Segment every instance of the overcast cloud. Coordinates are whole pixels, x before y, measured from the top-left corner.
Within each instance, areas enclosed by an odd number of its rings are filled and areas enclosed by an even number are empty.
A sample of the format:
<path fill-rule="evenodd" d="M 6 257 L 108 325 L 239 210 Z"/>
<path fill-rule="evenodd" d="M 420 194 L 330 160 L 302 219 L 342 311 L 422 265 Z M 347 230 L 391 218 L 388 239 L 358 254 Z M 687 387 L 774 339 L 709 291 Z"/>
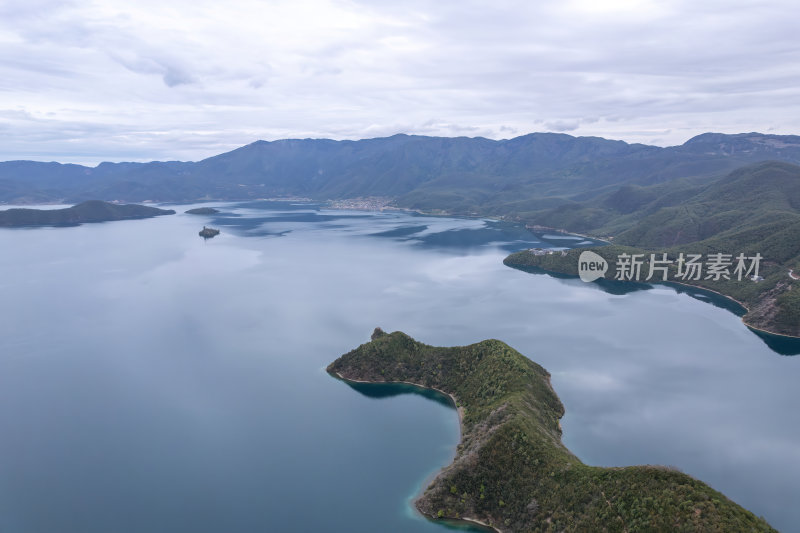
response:
<path fill-rule="evenodd" d="M 31 159 L 95 164 L 101 161 L 197 160 L 261 139 L 308 137 L 354 139 L 403 133 L 507 138 L 535 131 L 553 131 L 662 145 L 679 144 L 705 131 L 800 134 L 800 40 L 795 1 L 651 1 L 647 0 L 471 1 L 306 0 L 266 1 L 149 0 L 129 1 L 0 0 L 0 160 Z"/>

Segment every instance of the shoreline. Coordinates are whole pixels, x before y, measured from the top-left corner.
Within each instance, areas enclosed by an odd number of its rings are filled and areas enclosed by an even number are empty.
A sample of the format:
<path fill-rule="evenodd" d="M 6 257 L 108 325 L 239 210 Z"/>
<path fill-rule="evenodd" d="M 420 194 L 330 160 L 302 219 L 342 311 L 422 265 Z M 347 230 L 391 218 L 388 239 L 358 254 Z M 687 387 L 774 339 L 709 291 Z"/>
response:
<path fill-rule="evenodd" d="M 426 210 L 408 207 L 403 207 L 386 204 L 388 205 L 379 208 L 367 207 L 346 207 L 333 205 L 329 202 L 337 202 L 337 200 L 326 200 L 321 202 L 329 209 L 334 210 L 348 210 L 374 212 L 378 213 L 386 211 L 394 211 L 432 217 L 462 218 L 474 220 L 488 220 L 511 223 L 521 225 L 530 231 L 524 222 L 508 218 L 502 215 L 484 215 L 476 213 L 466 214 L 453 213 L 446 210 Z M 574 233 L 569 234 L 585 238 L 607 242 L 607 241 Z"/>
<path fill-rule="evenodd" d="M 800 336 L 796 336 L 778 333 L 763 329 L 752 325 L 748 323 L 742 317 L 742 323 L 748 328 L 752 330 L 761 332 L 769 335 L 786 339 L 796 340 L 800 340 Z"/>
<path fill-rule="evenodd" d="M 774 332 L 766 329 L 760 328 L 749 323 L 744 317 L 750 311 L 749 307 L 742 302 L 730 296 L 715 290 L 708 288 L 683 282 L 675 281 L 666 281 L 646 282 L 652 285 L 660 285 L 669 287 L 672 284 L 688 287 L 696 290 L 707 291 L 727 299 L 742 307 L 746 311 L 745 315 L 739 316 L 741 323 L 747 328 L 778 337 L 793 340 L 800 340 L 800 336 L 796 336 L 787 334 Z M 579 278 L 579 276 L 572 274 L 568 274 L 545 268 L 540 266 L 535 266 L 544 272 L 552 274 L 556 274 L 573 278 Z M 628 280 L 608 280 L 611 281 L 622 281 L 628 283 L 632 281 Z M 521 266 L 530 266 L 528 265 L 518 265 Z"/>
<path fill-rule="evenodd" d="M 449 398 L 453 405 L 457 413 L 459 421 L 459 442 L 456 447 L 462 444 L 464 432 L 463 421 L 463 408 L 459 407 L 457 399 L 454 395 L 433 387 L 425 386 L 415 383 L 407 381 L 372 381 L 351 379 L 343 376 L 339 373 L 335 371 L 335 377 L 345 382 L 380 385 L 383 384 L 404 384 L 425 390 L 432 390 Z M 444 466 L 423 481 L 424 484 L 416 497 L 412 500 L 414 504 L 413 507 L 416 512 L 430 521 L 435 522 L 447 521 L 453 523 L 464 522 L 470 524 L 474 524 L 498 533 L 503 533 L 498 529 L 476 518 L 466 518 L 468 517 L 454 518 L 448 517 L 444 518 L 440 518 L 424 513 L 417 508 L 416 502 L 421 498 L 428 486 L 440 476 L 442 472 L 452 464 L 452 461 L 449 465 Z"/>
<path fill-rule="evenodd" d="M 520 221 L 516 221 L 524 225 L 525 228 L 535 235 L 534 230 L 540 230 L 551 231 L 568 235 L 572 235 L 588 239 L 606 243 L 606 244 L 613 245 L 614 243 L 610 240 L 599 237 L 570 231 L 563 228 L 559 228 L 544 226 L 534 225 L 530 226 Z"/>
<path fill-rule="evenodd" d="M 672 283 L 701 290 L 705 290 L 723 297 L 739 305 L 746 310 L 746 314 L 750 312 L 749 307 L 742 302 L 730 296 L 715 290 L 704 287 L 677 281 L 670 281 L 666 282 L 656 282 L 653 284 L 667 284 Z M 610 245 L 616 244 L 611 241 L 593 236 L 568 231 L 562 228 L 556 228 L 544 226 L 529 226 L 525 224 L 526 229 L 533 233 L 533 229 L 549 230 L 582 237 L 603 242 Z M 775 332 L 752 325 L 741 315 L 740 320 L 747 328 L 765 333 L 771 335 L 788 339 L 793 339 L 800 340 L 800 336 L 798 336 Z M 795 277 L 791 268 L 788 274 L 791 280 L 800 280 L 800 277 Z M 547 272 L 558 274 L 563 274 L 563 273 L 538 267 Z"/>
<path fill-rule="evenodd" d="M 463 408 L 459 407 L 455 396 L 451 394 L 436 388 L 420 385 L 416 383 L 405 381 L 374 381 L 358 380 L 347 378 L 336 372 L 335 374 L 338 379 L 347 382 L 369 384 L 407 384 L 422 389 L 435 391 L 449 398 L 454 408 L 457 412 L 459 420 L 459 440 L 463 435 Z"/>
<path fill-rule="evenodd" d="M 746 314 L 739 317 L 743 325 L 750 329 L 759 331 L 771 335 L 788 339 L 795 339 L 800 340 L 800 336 L 791 335 L 773 332 L 750 324 L 744 317 L 750 310 L 746 304 L 730 296 L 715 290 L 700 286 L 676 281 L 669 281 L 665 282 L 655 282 L 654 284 L 668 285 L 669 284 L 675 284 L 696 289 L 710 292 L 734 302 L 746 310 Z"/>
<path fill-rule="evenodd" d="M 748 314 L 750 311 L 749 307 L 744 303 L 730 296 L 708 288 L 677 281 L 669 281 L 667 282 L 657 282 L 654 284 L 668 284 L 672 283 L 683 286 L 710 292 L 720 296 L 736 303 L 746 310 Z M 747 322 L 742 314 L 740 318 L 741 321 L 747 328 L 774 336 L 789 339 L 795 339 L 800 340 L 800 336 L 796 336 L 773 332 L 753 325 Z"/>
<path fill-rule="evenodd" d="M 382 397 L 403 392 L 404 384 L 430 390 L 449 389 L 457 398 L 466 397 L 463 439 L 456 460 L 446 467 L 417 501 L 423 515 L 432 521 L 459 523 L 497 533 L 545 528 L 576 528 L 589 531 L 621 523 L 638 523 L 643 515 L 657 529 L 669 530 L 686 527 L 740 529 L 748 523 L 747 530 L 774 531 L 766 521 L 703 482 L 675 469 L 647 464 L 622 467 L 599 467 L 585 464 L 561 442 L 562 430 L 554 423 L 564 415 L 564 407 L 552 387 L 551 376 L 547 370 L 499 340 L 490 339 L 466 346 L 446 347 L 428 346 L 399 331 L 388 334 L 377 328 L 371 341 L 341 356 L 329 365 L 329 374 L 359 390 L 356 383 L 403 384 L 386 392 L 363 390 L 365 395 Z M 650 494 L 657 505 L 627 504 Z M 602 498 L 626 503 L 607 512 Z M 570 503 L 576 501 L 593 502 L 594 507 L 577 509 Z M 483 497 L 485 482 L 487 490 L 484 505 L 478 505 L 478 486 Z M 484 394 L 488 385 L 501 390 L 491 395 Z M 466 428 L 466 414 L 470 414 L 470 426 Z M 702 505 L 716 498 L 713 506 Z"/>

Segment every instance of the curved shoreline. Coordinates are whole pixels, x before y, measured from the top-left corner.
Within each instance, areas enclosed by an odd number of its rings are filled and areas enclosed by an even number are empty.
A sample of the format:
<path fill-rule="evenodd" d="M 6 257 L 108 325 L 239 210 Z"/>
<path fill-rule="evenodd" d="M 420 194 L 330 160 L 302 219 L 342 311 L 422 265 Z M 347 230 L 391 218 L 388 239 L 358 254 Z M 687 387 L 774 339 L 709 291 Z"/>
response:
<path fill-rule="evenodd" d="M 658 282 L 652 283 L 662 285 L 675 284 L 703 291 L 710 292 L 734 302 L 742 307 L 748 314 L 750 311 L 749 307 L 744 303 L 730 296 L 708 288 L 677 281 L 670 281 L 666 282 Z M 747 328 L 781 338 L 800 340 L 800 336 L 796 336 L 774 332 L 761 328 L 755 326 L 749 323 L 745 319 L 743 314 L 740 318 L 741 321 Z"/>
<path fill-rule="evenodd" d="M 538 225 L 530 226 L 525 223 L 525 228 L 536 236 L 538 237 L 534 230 L 546 230 L 564 234 L 577 236 L 586 239 L 602 242 L 611 245 L 616 244 L 611 240 L 595 236 L 574 232 L 561 228 L 557 228 L 545 226 L 536 226 Z"/>
<path fill-rule="evenodd" d="M 800 340 L 800 336 L 797 336 L 774 332 L 750 324 L 744 317 L 750 310 L 748 306 L 733 297 L 709 288 L 677 281 L 670 280 L 665 282 L 661 281 L 649 282 L 643 282 L 652 285 L 660 285 L 669 287 L 672 284 L 679 285 L 691 288 L 695 290 L 706 291 L 715 294 L 733 302 L 745 309 L 746 313 L 739 317 L 743 325 L 747 328 L 785 339 Z M 577 275 L 565 273 L 549 269 L 537 265 L 535 267 L 548 274 L 556 274 L 562 276 L 567 276 L 572 279 L 580 279 Z M 529 265 L 509 263 L 507 266 L 512 266 L 529 267 Z M 628 280 L 612 280 L 615 281 L 622 281 L 626 283 L 632 283 Z"/>
<path fill-rule="evenodd" d="M 704 287 L 676 281 L 670 281 L 666 282 L 656 282 L 652 284 L 661 285 L 675 284 L 699 290 L 710 292 L 734 302 L 746 310 L 745 315 L 740 316 L 741 323 L 751 330 L 756 330 L 771 335 L 788 339 L 800 340 L 800 336 L 796 336 L 780 333 L 778 333 L 757 327 L 749 323 L 744 317 L 750 310 L 746 304 L 730 296 L 715 290 Z"/>
<path fill-rule="evenodd" d="M 416 508 L 424 517 L 444 525 L 461 523 L 494 533 L 548 530 L 595 531 L 604 526 L 617 530 L 621 524 L 640 525 L 643 518 L 657 530 L 775 531 L 767 522 L 706 484 L 672 468 L 645 465 L 622 467 L 597 467 L 585 464 L 564 445 L 559 424 L 565 409 L 551 385 L 548 371 L 500 340 L 488 339 L 465 346 L 441 347 L 424 344 L 399 331 L 389 333 L 375 327 L 371 340 L 338 357 L 326 368 L 329 375 L 370 396 L 387 396 L 378 390 L 372 393 L 359 383 L 386 384 L 394 395 L 407 387 L 441 403 L 440 392 L 463 406 L 462 435 L 454 460 L 440 472 L 415 501 Z"/>
<path fill-rule="evenodd" d="M 407 381 L 371 381 L 350 379 L 342 376 L 339 372 L 335 372 L 336 378 L 344 382 L 378 385 L 385 384 L 406 384 L 424 390 L 432 390 L 450 399 L 453 406 L 457 413 L 459 421 L 459 443 L 455 446 L 458 447 L 462 442 L 464 433 L 463 422 L 463 408 L 459 407 L 457 399 L 454 395 L 433 387 L 423 386 L 419 384 Z M 502 533 L 500 530 L 490 525 L 475 518 L 466 517 L 441 519 L 420 511 L 416 504 L 426 490 L 423 484 L 419 493 L 413 500 L 414 506 L 414 510 L 427 519 L 433 522 L 446 522 L 457 523 L 462 522 L 474 525 L 478 525 L 490 531 L 494 531 L 498 533 Z M 424 480 L 424 484 L 429 485 L 440 476 L 443 471 L 451 465 L 446 465 Z"/>

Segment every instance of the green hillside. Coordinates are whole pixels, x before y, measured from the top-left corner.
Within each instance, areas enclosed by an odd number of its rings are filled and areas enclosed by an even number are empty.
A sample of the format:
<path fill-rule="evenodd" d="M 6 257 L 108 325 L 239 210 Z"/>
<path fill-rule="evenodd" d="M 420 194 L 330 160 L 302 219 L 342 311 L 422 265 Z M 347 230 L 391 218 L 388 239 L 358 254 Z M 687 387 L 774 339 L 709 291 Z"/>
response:
<path fill-rule="evenodd" d="M 768 161 L 741 167 L 728 174 L 701 184 L 694 180 L 680 179 L 649 186 L 630 184 L 622 185 L 609 192 L 601 193 L 582 201 L 576 201 L 527 213 L 518 213 L 517 217 L 529 223 L 600 235 L 614 235 L 617 242 L 643 246 L 667 246 L 701 240 L 714 236 L 721 232 L 774 221 L 789 221 L 800 212 L 800 166 L 783 162 Z"/>
<path fill-rule="evenodd" d="M 398 135 L 386 138 L 345 141 L 318 139 L 260 141 L 199 162 L 103 163 L 94 168 L 25 161 L 0 162 L 0 202 L 79 201 L 86 198 L 173 201 L 301 196 L 319 200 L 373 196 L 389 198 L 394 206 L 446 214 L 492 216 L 536 226 L 562 229 L 607 239 L 646 251 L 708 253 L 762 253 L 768 278 L 756 288 L 722 283 L 708 287 L 745 302 L 750 311 L 745 319 L 751 325 L 778 333 L 800 335 L 800 312 L 788 269 L 800 270 L 800 137 L 749 133 L 733 135 L 702 134 L 679 146 L 663 148 L 597 138 L 545 133 L 536 133 L 506 140 Z M 37 214 L 9 211 L 5 224 L 66 224 L 81 222 L 77 212 Z M 108 213 L 95 218 L 122 216 Z"/>
<path fill-rule="evenodd" d="M 618 235 L 615 240 L 620 243 L 646 247 L 669 246 L 705 240 L 722 235 L 734 235 L 750 231 L 759 226 L 787 226 L 800 221 L 800 167 L 785 163 L 768 162 L 736 170 L 728 176 L 712 183 L 701 191 L 672 206 L 664 207 L 645 217 L 630 229 Z"/>
<path fill-rule="evenodd" d="M 397 206 L 426 210 L 443 210 L 459 214 L 508 215 L 525 217 L 560 205 L 578 204 L 618 190 L 622 186 L 650 187 L 680 179 L 702 185 L 743 165 L 768 159 L 800 163 L 800 137 L 765 135 L 753 133 L 735 135 L 705 134 L 677 146 L 664 148 L 599 138 L 547 133 L 534 133 L 504 140 L 459 137 L 453 138 L 404 135 L 362 140 L 296 139 L 256 142 L 198 162 L 102 163 L 96 167 L 24 161 L 0 162 L 0 203 L 25 203 L 49 201 L 77 202 L 92 198 L 130 202 L 157 201 L 235 200 L 284 196 L 299 196 L 322 200 L 371 196 L 392 197 Z"/>
<path fill-rule="evenodd" d="M 571 210 L 572 220 L 558 219 L 550 212 L 550 222 L 568 222 L 585 233 L 609 236 L 617 246 L 594 249 L 612 265 L 605 277 L 613 278 L 616 272 L 616 260 L 620 253 L 657 254 L 667 253 L 670 260 L 676 261 L 680 254 L 700 254 L 705 258 L 714 253 L 753 256 L 758 253 L 763 257 L 758 274 L 766 279 L 757 283 L 747 280 L 683 279 L 679 281 L 719 292 L 742 303 L 749 310 L 743 318 L 748 325 L 774 333 L 800 337 L 800 284 L 789 276 L 789 269 L 800 270 L 800 166 L 778 162 L 765 162 L 739 169 L 702 187 L 690 186 L 683 182 L 648 188 L 624 187 L 602 199 L 602 207 L 588 205 Z M 513 254 L 504 260 L 509 266 L 538 267 L 557 272 L 577 275 L 578 254 L 577 250 L 566 255 L 536 256 L 527 252 Z M 673 265 L 669 278 L 674 279 L 676 269 Z"/>
<path fill-rule="evenodd" d="M 769 249 L 782 250 L 782 237 L 789 234 L 794 238 L 800 231 L 800 225 L 796 225 L 784 234 L 776 236 L 774 241 L 765 240 L 763 246 L 758 246 L 758 241 L 753 241 L 748 245 L 734 241 L 707 241 L 682 246 L 678 252 L 674 247 L 654 250 L 618 245 L 576 249 L 549 255 L 535 255 L 527 250 L 514 253 L 505 258 L 504 263 L 509 266 L 526 270 L 537 269 L 562 274 L 578 276 L 579 255 L 589 249 L 607 260 L 609 267 L 604 277 L 607 281 L 615 279 L 619 257 L 623 254 L 642 254 L 641 281 L 647 281 L 651 254 L 655 254 L 658 261 L 664 252 L 672 263 L 669 267 L 667 281 L 674 281 L 714 291 L 734 299 L 748 309 L 742 319 L 749 326 L 779 335 L 800 336 L 800 281 L 794 280 L 788 275 L 789 265 L 797 265 L 800 261 L 800 254 L 783 263 L 767 260 L 761 260 L 759 274 L 764 280 L 754 282 L 746 277 L 737 281 L 734 271 L 737 262 L 733 259 L 729 271 L 731 279 L 705 279 L 707 271 L 703 271 L 702 279 L 677 279 L 677 260 L 680 254 L 700 254 L 707 263 L 709 253 L 715 253 L 719 250 L 731 250 L 734 256 L 740 252 L 752 258 L 748 250 L 758 248 L 765 259 L 769 259 Z M 652 282 L 661 282 L 660 273 L 656 272 Z M 748 268 L 751 262 L 746 261 Z"/>
<path fill-rule="evenodd" d="M 375 382 L 407 382 L 441 391 L 454 397 L 461 414 L 462 436 L 454 463 L 442 470 L 416 502 L 417 509 L 432 519 L 475 519 L 504 532 L 575 531 L 774 531 L 767 523 L 698 480 L 673 469 L 655 466 L 605 468 L 586 466 L 562 445 L 559 421 L 565 410 L 550 384 L 548 372 L 499 340 L 487 340 L 469 346 L 449 348 L 427 346 L 398 331 L 388 335 L 377 328 L 371 341 L 340 357 L 327 368 L 329 373 L 347 380 Z"/>

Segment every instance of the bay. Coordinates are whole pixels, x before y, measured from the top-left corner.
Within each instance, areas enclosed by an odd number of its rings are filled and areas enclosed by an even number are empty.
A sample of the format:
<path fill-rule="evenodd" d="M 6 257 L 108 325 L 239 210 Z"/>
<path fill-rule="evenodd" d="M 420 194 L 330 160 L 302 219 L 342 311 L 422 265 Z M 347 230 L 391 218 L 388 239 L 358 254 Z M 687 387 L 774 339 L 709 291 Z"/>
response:
<path fill-rule="evenodd" d="M 800 525 L 800 511 L 793 506 L 800 493 L 800 417 L 795 409 L 800 359 L 776 354 L 731 312 L 665 286 L 613 293 L 580 281 L 526 273 L 501 265 L 509 250 L 570 244 L 541 241 L 519 226 L 488 220 L 421 216 L 408 213 L 337 211 L 302 203 L 254 202 L 218 205 L 222 213 L 211 217 L 184 215 L 61 228 L 0 230 L 0 532 L 268 531 L 295 532 L 446 531 L 414 513 L 411 502 L 429 477 L 452 459 L 459 436 L 457 416 L 448 405 L 417 393 L 366 394 L 328 376 L 323 369 L 335 358 L 368 339 L 372 329 L 401 330 L 430 345 L 461 345 L 498 337 L 547 368 L 566 409 L 563 440 L 585 463 L 601 465 L 668 464 L 699 478 L 788 532 Z M 205 223 L 223 231 L 206 242 L 196 234 Z"/>

